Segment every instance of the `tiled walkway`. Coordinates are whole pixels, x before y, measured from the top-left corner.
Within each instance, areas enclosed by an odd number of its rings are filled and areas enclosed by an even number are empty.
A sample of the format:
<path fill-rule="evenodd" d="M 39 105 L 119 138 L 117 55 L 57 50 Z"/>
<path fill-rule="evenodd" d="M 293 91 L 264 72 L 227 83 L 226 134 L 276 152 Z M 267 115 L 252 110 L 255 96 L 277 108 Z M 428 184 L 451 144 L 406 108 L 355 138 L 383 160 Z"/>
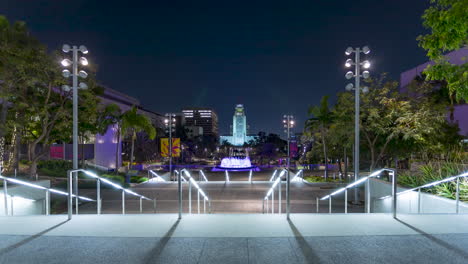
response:
<path fill-rule="evenodd" d="M 401 215 L 397 221 L 388 215 L 366 214 L 309 215 L 292 215 L 291 221 L 287 221 L 283 215 L 206 215 L 186 216 L 180 221 L 173 215 L 104 215 L 98 216 L 84 215 L 75 217 L 70 221 L 65 221 L 65 216 L 45 216 L 0 218 L 0 263 L 219 263 L 223 264 L 234 263 L 468 263 L 468 215 Z"/>

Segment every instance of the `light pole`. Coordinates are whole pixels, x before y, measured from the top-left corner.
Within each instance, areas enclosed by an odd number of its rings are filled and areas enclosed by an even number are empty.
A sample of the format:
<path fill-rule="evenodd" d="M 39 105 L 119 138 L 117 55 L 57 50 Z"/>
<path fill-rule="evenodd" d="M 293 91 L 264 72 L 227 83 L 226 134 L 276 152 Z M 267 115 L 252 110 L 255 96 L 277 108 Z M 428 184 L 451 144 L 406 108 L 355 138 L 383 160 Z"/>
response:
<path fill-rule="evenodd" d="M 62 47 L 62 51 L 66 53 L 72 51 L 72 60 L 66 58 L 61 61 L 62 66 L 65 67 L 72 66 L 72 73 L 67 69 L 62 70 L 62 75 L 66 78 L 72 77 L 72 87 L 63 84 L 62 89 L 68 93 L 72 89 L 73 113 L 73 169 L 76 170 L 78 169 L 78 89 L 86 89 L 88 88 L 86 84 L 82 82 L 78 83 L 78 77 L 85 78 L 89 75 L 83 70 L 78 71 L 78 63 L 84 66 L 88 65 L 88 60 L 84 57 L 78 58 L 78 52 L 81 52 L 83 54 L 87 54 L 88 52 L 87 48 L 81 44 L 79 47 L 75 46 L 71 46 L 65 43 Z M 75 195 L 79 194 L 77 184 L 73 184 L 75 185 Z M 77 172 L 74 171 L 75 181 L 77 181 Z M 78 201 L 75 207 L 78 208 Z"/>
<path fill-rule="evenodd" d="M 371 51 L 366 45 L 362 48 L 356 48 L 348 47 L 344 53 L 348 56 L 355 52 L 355 62 L 351 59 L 346 59 L 345 66 L 349 68 L 353 65 L 355 66 L 355 72 L 349 71 L 345 74 L 346 79 L 355 78 L 355 86 L 351 83 L 346 85 L 346 90 L 349 91 L 355 90 L 355 129 L 354 152 L 354 180 L 357 181 L 359 174 L 359 164 L 360 136 L 359 134 L 360 130 L 359 125 L 360 117 L 360 91 L 362 90 L 363 93 L 367 93 L 369 91 L 368 87 L 360 87 L 360 78 L 362 77 L 365 79 L 369 77 L 369 71 L 364 70 L 361 75 L 360 71 L 362 66 L 365 70 L 366 69 L 370 68 L 370 62 L 367 60 L 361 62 L 360 57 L 360 53 L 367 54 Z M 355 188 L 354 195 L 354 203 L 358 203 L 358 190 L 359 189 Z"/>
<path fill-rule="evenodd" d="M 172 179 L 172 133 L 176 132 L 175 131 L 176 120 L 175 117 L 176 115 L 172 113 L 166 113 L 165 116 L 164 122 L 166 129 L 166 133 L 168 133 L 169 137 L 168 141 L 169 145 L 169 149 L 168 153 L 169 157 L 169 167 L 170 179 Z"/>
<path fill-rule="evenodd" d="M 283 126 L 285 129 L 285 133 L 287 133 L 287 166 L 286 193 L 286 210 L 287 218 L 289 221 L 290 217 L 290 166 L 290 132 L 293 127 L 295 123 L 295 122 L 292 115 L 284 115 L 283 118 Z M 281 179 L 280 181 L 280 187 L 281 185 Z"/>

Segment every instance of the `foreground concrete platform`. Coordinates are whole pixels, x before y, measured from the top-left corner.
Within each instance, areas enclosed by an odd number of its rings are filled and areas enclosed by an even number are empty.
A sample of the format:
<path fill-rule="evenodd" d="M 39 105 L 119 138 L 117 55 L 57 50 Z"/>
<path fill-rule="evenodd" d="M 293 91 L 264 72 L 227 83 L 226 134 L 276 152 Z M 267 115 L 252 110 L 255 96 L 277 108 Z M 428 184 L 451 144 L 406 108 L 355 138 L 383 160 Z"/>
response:
<path fill-rule="evenodd" d="M 285 220 L 285 215 L 184 215 L 182 220 L 177 220 L 177 216 L 172 214 L 140 215 L 78 215 L 68 222 L 65 215 L 14 217 L 0 217 L 0 263 L 265 263 L 468 263 L 468 215 L 400 215 L 396 220 L 385 214 L 293 214 L 290 221 Z"/>

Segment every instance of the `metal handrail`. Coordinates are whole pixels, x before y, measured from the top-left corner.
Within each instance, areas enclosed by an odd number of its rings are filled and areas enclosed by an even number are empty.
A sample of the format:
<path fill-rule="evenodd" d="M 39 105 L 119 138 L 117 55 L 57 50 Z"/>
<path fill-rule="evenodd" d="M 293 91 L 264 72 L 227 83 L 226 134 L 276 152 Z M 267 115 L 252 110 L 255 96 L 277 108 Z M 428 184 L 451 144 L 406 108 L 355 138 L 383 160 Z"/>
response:
<path fill-rule="evenodd" d="M 66 196 L 70 195 L 68 193 L 55 189 L 42 186 L 28 182 L 3 176 L 0 175 L 0 179 L 4 180 L 3 181 L 3 185 L 5 206 L 5 216 L 8 216 L 8 185 L 7 183 L 8 181 L 13 183 L 22 185 L 37 189 L 45 190 L 46 192 L 45 202 L 46 206 L 46 215 L 50 215 L 50 194 L 51 192 L 57 194 Z M 83 200 L 88 201 L 97 201 L 86 197 L 74 195 L 72 193 L 72 197 L 77 197 L 75 198 Z"/>
<path fill-rule="evenodd" d="M 201 181 L 202 176 L 205 182 L 208 182 L 208 180 L 206 176 L 203 171 L 204 170 L 199 170 L 199 181 Z"/>
<path fill-rule="evenodd" d="M 335 195 L 340 193 L 344 191 L 345 193 L 345 213 L 347 213 L 347 209 L 348 203 L 347 199 L 348 197 L 347 192 L 349 188 L 355 187 L 365 182 L 367 186 L 366 191 L 366 195 L 367 199 L 366 200 L 367 204 L 366 205 L 366 209 L 367 213 L 370 213 L 370 190 L 369 179 L 371 178 L 378 177 L 382 172 L 387 171 L 391 173 L 392 179 L 392 211 L 393 218 L 396 218 L 396 205 L 397 201 L 396 197 L 397 177 L 395 169 L 388 168 L 384 168 L 371 173 L 369 176 L 363 177 L 356 181 L 325 196 L 319 199 L 317 196 L 316 201 L 316 208 L 317 214 L 319 211 L 319 201 L 329 199 L 329 213 L 333 212 L 332 211 L 332 197 Z"/>
<path fill-rule="evenodd" d="M 167 181 L 155 172 L 153 170 L 149 169 L 148 172 L 148 179 L 150 175 L 154 176 L 150 178 L 152 179 L 154 178 L 158 179 L 155 181 L 160 182 L 165 182 Z"/>
<path fill-rule="evenodd" d="M 272 182 L 270 181 L 274 181 L 276 173 L 277 173 L 277 169 L 275 169 L 269 181 Z"/>
<path fill-rule="evenodd" d="M 300 180 L 301 182 L 304 181 L 303 177 L 304 179 L 303 169 L 300 169 L 293 177 L 291 180 L 291 182 L 295 182 L 300 181 L 297 179 L 302 179 Z M 298 176 L 301 175 L 301 177 Z"/>
<path fill-rule="evenodd" d="M 278 185 L 278 213 L 281 214 L 281 179 L 283 175 L 288 171 L 284 169 L 282 169 L 280 173 L 275 180 L 270 188 L 267 192 L 266 196 L 263 198 L 262 203 L 262 213 L 265 213 L 265 203 L 266 205 L 266 210 L 268 214 L 269 208 L 269 197 L 271 194 L 271 213 L 274 214 L 274 190 Z M 272 177 L 276 174 L 276 171 L 275 171 Z"/>
<path fill-rule="evenodd" d="M 418 191 L 418 215 L 421 211 L 421 189 L 432 187 L 437 185 L 455 180 L 456 180 L 456 193 L 455 197 L 456 203 L 456 211 L 457 215 L 459 213 L 460 193 L 460 178 L 464 178 L 468 177 L 468 172 L 466 172 L 459 175 L 454 176 L 450 177 L 437 181 L 436 181 L 416 187 L 400 192 L 396 193 L 397 196 L 400 195 L 411 192 L 416 191 Z M 392 197 L 390 196 L 385 196 L 377 199 L 380 200 L 386 199 Z"/>
<path fill-rule="evenodd" d="M 188 178 L 189 188 L 189 212 L 191 215 L 192 211 L 192 202 L 191 193 L 192 185 L 194 185 L 198 191 L 197 196 L 197 206 L 198 214 L 200 214 L 200 193 L 203 197 L 204 207 L 204 213 L 206 213 L 206 203 L 208 200 L 209 212 L 210 214 L 211 212 L 211 201 L 206 194 L 193 178 L 188 170 L 182 168 L 181 173 L 181 178 L 184 178 L 182 173 L 183 171 Z"/>
<path fill-rule="evenodd" d="M 151 199 L 123 187 L 105 178 L 100 177 L 93 172 L 87 170 L 81 169 L 74 170 L 69 170 L 67 174 L 68 174 L 68 194 L 69 192 L 68 201 L 68 219 L 71 220 L 72 216 L 73 199 L 70 198 L 73 193 L 73 187 L 75 187 L 75 194 L 78 194 L 78 172 L 82 172 L 86 175 L 95 179 L 96 179 L 97 197 L 97 214 L 101 214 L 101 209 L 102 203 L 100 190 L 100 186 L 101 182 L 102 182 L 122 191 L 122 214 L 125 214 L 125 193 L 130 194 L 139 198 L 140 202 L 140 213 L 142 213 L 142 200 L 146 200 L 153 201 L 154 210 L 156 210 L 156 199 Z M 75 202 L 75 206 L 76 214 L 78 214 L 78 200 L 76 197 Z M 72 173 L 76 174 L 75 175 L 74 179 L 75 183 L 73 185 L 72 178 Z"/>

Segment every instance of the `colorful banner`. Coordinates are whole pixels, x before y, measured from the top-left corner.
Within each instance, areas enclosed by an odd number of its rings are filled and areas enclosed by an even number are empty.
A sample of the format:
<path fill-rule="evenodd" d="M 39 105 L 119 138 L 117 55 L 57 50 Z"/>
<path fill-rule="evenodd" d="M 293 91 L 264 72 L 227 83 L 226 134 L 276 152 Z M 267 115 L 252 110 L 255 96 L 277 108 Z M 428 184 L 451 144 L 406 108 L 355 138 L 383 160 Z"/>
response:
<path fill-rule="evenodd" d="M 172 157 L 178 157 L 180 156 L 181 148 L 181 143 L 180 138 L 172 138 Z M 167 138 L 161 138 L 161 156 L 164 157 L 169 157 L 169 139 Z"/>

